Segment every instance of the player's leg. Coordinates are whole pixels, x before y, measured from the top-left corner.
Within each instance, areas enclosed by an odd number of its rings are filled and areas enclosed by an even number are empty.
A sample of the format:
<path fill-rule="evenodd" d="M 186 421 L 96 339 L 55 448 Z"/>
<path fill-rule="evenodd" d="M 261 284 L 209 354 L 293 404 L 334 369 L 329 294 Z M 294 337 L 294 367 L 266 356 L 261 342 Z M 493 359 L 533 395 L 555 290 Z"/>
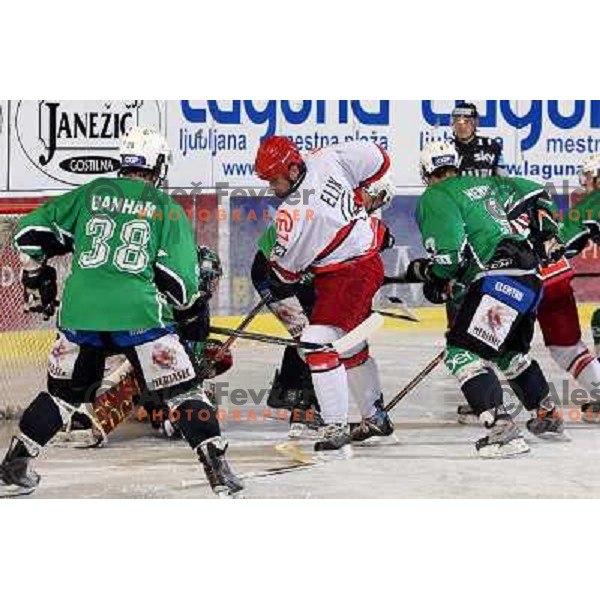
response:
<path fill-rule="evenodd" d="M 310 373 L 308 367 L 295 348 L 289 347 L 284 352 L 280 369 L 276 371 L 272 386 L 267 399 L 267 405 L 272 408 L 290 410 L 290 437 L 297 439 L 301 437 L 315 438 L 321 435 L 320 429 L 323 424 Z M 270 293 L 273 299 L 267 304 L 270 310 L 294 338 L 298 338 L 308 324 L 308 317 L 311 313 L 315 300 L 314 290 L 312 284 L 289 286 L 276 290 L 271 289 L 268 278 L 268 261 L 262 252 L 256 253 L 251 270 L 251 277 L 255 288 L 260 295 Z"/>
<path fill-rule="evenodd" d="M 103 385 L 92 405 L 83 404 L 72 414 L 69 420 L 51 440 L 51 445 L 79 448 L 98 447 L 106 442 L 108 434 L 129 416 L 133 411 L 135 395 L 138 391 L 133 375 L 124 371 L 123 364 L 127 361 L 121 356 L 107 356 Z M 49 353 L 47 390 L 50 394 L 68 402 L 71 400 L 72 379 L 74 363 L 79 351 L 79 346 L 61 331 Z M 83 342 L 90 334 L 80 334 L 68 333 L 73 338 Z M 118 380 L 114 374 L 122 374 Z"/>
<path fill-rule="evenodd" d="M 531 413 L 531 417 L 527 423 L 527 429 L 533 434 L 543 439 L 558 440 L 565 440 L 564 423 L 561 413 L 556 407 L 550 395 L 550 387 L 538 363 L 527 354 L 515 352 L 508 352 L 495 362 L 504 374 L 512 390 L 525 409 Z"/>
<path fill-rule="evenodd" d="M 315 451 L 339 451 L 340 455 L 347 456 L 351 454 L 348 445 L 351 440 L 347 424 L 349 393 L 346 370 L 338 354 L 333 348 L 306 352 L 306 361 L 311 372 L 311 376 L 316 396 L 321 407 L 321 415 L 325 424 L 324 439 L 315 445 Z M 326 345 L 344 336 L 344 329 L 330 325 L 311 324 L 304 330 L 301 340 L 306 342 Z"/>
<path fill-rule="evenodd" d="M 490 273 L 473 282 L 467 290 L 454 322 L 447 335 L 448 346 L 446 362 L 450 370 L 460 381 L 462 390 L 469 404 L 481 421 L 493 433 L 478 442 L 477 448 L 481 455 L 492 457 L 524 452 L 528 449 L 511 417 L 504 408 L 502 388 L 497 376 L 483 361 L 499 361 L 508 352 L 527 354 L 534 333 L 535 312 L 541 291 L 541 285 L 536 275 L 523 270 L 523 274 L 507 276 Z"/>
<path fill-rule="evenodd" d="M 539 309 L 538 319 L 545 343 L 555 363 L 564 371 L 570 374 L 586 391 L 590 396 L 590 400 L 582 405 L 583 418 L 589 421 L 597 422 L 600 415 L 600 402 L 594 400 L 594 395 L 598 394 L 598 382 L 600 382 L 600 363 L 582 340 L 582 335 L 575 297 L 569 280 L 563 280 L 546 287 L 545 294 Z"/>
<path fill-rule="evenodd" d="M 150 401 L 164 405 L 169 420 L 175 423 L 184 438 L 200 460 L 213 491 L 219 496 L 232 496 L 243 490 L 243 484 L 232 472 L 225 457 L 228 444 L 222 436 L 215 409 L 206 397 L 202 389 L 198 375 L 200 369 L 192 352 L 182 344 L 178 336 L 171 332 L 146 342 L 128 346 L 127 335 L 114 336 L 117 344 L 123 351 L 135 370 L 138 381 L 143 382 L 141 393 L 143 401 Z"/>
<path fill-rule="evenodd" d="M 316 303 L 308 326 L 301 337 L 303 341 L 325 343 L 333 341 L 360 324 L 371 314 L 373 298 L 383 282 L 383 264 L 379 254 L 362 259 L 339 270 L 315 277 Z M 306 361 L 310 368 L 316 395 L 320 404 L 326 428 L 323 440 L 314 446 L 317 451 L 339 450 L 345 448 L 351 440 L 347 423 L 349 397 L 350 393 L 347 370 L 337 352 L 329 350 L 306 353 Z M 365 367 L 362 374 L 366 376 L 355 380 L 355 393 L 363 399 L 363 410 L 367 413 L 372 409 L 365 406 L 368 396 L 367 388 L 378 389 L 378 383 L 370 379 L 378 374 L 371 363 Z M 372 396 L 369 401 L 376 402 Z"/>
<path fill-rule="evenodd" d="M 370 356 L 368 344 L 364 343 L 358 350 L 354 350 L 350 355 L 342 357 L 342 361 L 346 369 L 350 394 L 357 404 L 361 415 L 361 423 L 351 431 L 352 441 L 356 443 L 363 443 L 380 438 L 395 438 L 393 434 L 394 430 L 393 424 L 383 407 L 383 397 L 378 368 L 374 359 Z"/>
<path fill-rule="evenodd" d="M 486 436 L 477 441 L 476 448 L 479 455 L 485 458 L 494 458 L 507 457 L 527 452 L 529 449 L 513 419 L 507 412 L 503 403 L 503 391 L 499 380 L 494 371 L 477 354 L 462 347 L 448 345 L 444 361 L 446 366 L 452 375 L 457 378 L 464 396 L 469 406 L 480 422 L 488 431 Z"/>
<path fill-rule="evenodd" d="M 32 493 L 39 483 L 40 477 L 33 469 L 34 459 L 38 457 L 42 448 L 69 422 L 82 404 L 92 401 L 103 377 L 105 361 L 104 349 L 100 346 L 83 344 L 79 348 L 73 363 L 71 385 L 69 390 L 53 389 L 52 391 L 65 397 L 42 391 L 25 410 L 19 422 L 18 432 L 13 438 L 9 449 L 0 467 L 0 495 L 20 495 Z"/>

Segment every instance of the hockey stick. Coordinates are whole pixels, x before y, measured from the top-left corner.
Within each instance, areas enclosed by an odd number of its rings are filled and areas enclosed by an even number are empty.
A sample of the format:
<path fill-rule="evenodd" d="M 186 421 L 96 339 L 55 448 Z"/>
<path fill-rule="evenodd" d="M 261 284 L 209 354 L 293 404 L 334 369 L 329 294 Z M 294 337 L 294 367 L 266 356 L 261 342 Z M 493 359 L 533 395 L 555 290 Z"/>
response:
<path fill-rule="evenodd" d="M 344 353 L 354 348 L 363 342 L 383 325 L 385 319 L 381 315 L 374 313 L 357 327 L 341 338 L 330 343 L 323 344 L 304 342 L 286 338 L 257 333 L 243 332 L 226 328 L 216 327 L 210 327 L 212 333 L 229 336 L 234 334 L 241 338 L 259 342 L 285 346 L 290 346 L 307 350 L 319 350 L 325 348 L 332 348 L 339 353 Z"/>
<path fill-rule="evenodd" d="M 403 284 L 415 283 L 413 282 L 408 282 L 405 275 L 400 275 L 398 276 L 386 276 L 385 275 L 384 280 L 382 285 Z"/>
<path fill-rule="evenodd" d="M 443 351 L 438 355 L 410 382 L 383 408 L 388 413 L 395 408 L 400 401 L 401 401 L 425 379 L 443 360 L 445 355 L 445 351 Z"/>
<path fill-rule="evenodd" d="M 385 276 L 384 279 L 383 285 L 404 284 L 408 284 L 419 283 L 417 282 L 407 282 L 405 276 Z M 600 278 L 600 273 L 590 272 L 585 272 L 581 273 L 575 273 L 573 278 Z"/>
<path fill-rule="evenodd" d="M 406 306 L 404 301 L 400 298 L 395 296 L 391 296 L 387 298 L 391 303 L 401 305 L 401 309 L 405 315 L 415 322 L 420 322 L 420 319 Z"/>
<path fill-rule="evenodd" d="M 411 322 L 421 322 L 416 316 L 412 316 L 407 314 L 402 314 L 390 312 L 389 311 L 375 310 L 376 313 L 386 317 L 399 320 L 403 320 Z"/>
<path fill-rule="evenodd" d="M 261 311 L 272 299 L 271 293 L 270 292 L 263 296 L 258 303 L 250 312 L 238 326 L 236 331 L 244 331 Z M 240 336 L 232 334 L 223 344 L 213 359 L 214 363 L 217 363 L 222 357 L 231 347 Z"/>

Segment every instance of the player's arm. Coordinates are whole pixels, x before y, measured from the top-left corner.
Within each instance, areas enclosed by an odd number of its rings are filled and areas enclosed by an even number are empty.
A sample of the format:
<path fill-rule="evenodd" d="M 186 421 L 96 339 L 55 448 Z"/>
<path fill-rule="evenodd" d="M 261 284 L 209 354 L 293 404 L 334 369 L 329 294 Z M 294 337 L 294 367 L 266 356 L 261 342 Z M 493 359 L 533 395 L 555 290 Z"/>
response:
<path fill-rule="evenodd" d="M 431 190 L 426 192 L 417 206 L 416 217 L 421 233 L 423 244 L 429 255 L 431 262 L 430 275 L 437 279 L 447 281 L 453 279 L 461 267 L 464 259 L 463 252 L 467 243 L 467 237 L 459 207 L 441 192 Z"/>
<path fill-rule="evenodd" d="M 42 314 L 46 320 L 53 315 L 57 306 L 57 281 L 56 270 L 46 262 L 49 258 L 71 252 L 73 248 L 73 234 L 81 206 L 80 197 L 85 186 L 49 201 L 23 218 L 19 223 L 13 242 L 18 253 L 23 267 L 22 281 L 25 292 L 25 311 Z"/>
<path fill-rule="evenodd" d="M 593 194 L 576 206 L 574 210 L 569 211 L 566 216 L 561 222 L 560 227 L 560 237 L 565 245 L 568 256 L 573 256 L 583 251 L 590 241 L 600 245 L 600 194 Z"/>
<path fill-rule="evenodd" d="M 354 189 L 361 190 L 361 194 L 366 194 L 366 203 L 363 198 L 363 203 L 369 213 L 390 202 L 393 197 L 395 188 L 391 176 L 391 162 L 388 154 L 384 148 L 372 142 L 364 141 L 355 141 L 336 145 L 331 147 L 334 152 L 352 184 Z"/>
<path fill-rule="evenodd" d="M 417 206 L 416 215 L 424 245 L 429 255 L 427 258 L 421 258 L 411 261 L 404 276 L 407 283 L 424 283 L 423 291 L 426 298 L 430 301 L 437 304 L 446 302 L 449 296 L 449 283 L 457 274 L 464 260 L 463 251 L 467 243 L 467 238 L 460 212 L 457 206 L 438 192 L 427 191 Z"/>
<path fill-rule="evenodd" d="M 40 263 L 55 256 L 71 252 L 73 248 L 73 233 L 81 207 L 81 198 L 85 196 L 86 185 L 82 187 L 52 199 L 47 202 L 21 219 L 14 236 L 14 245 L 18 252 Z"/>
<path fill-rule="evenodd" d="M 556 203 L 550 194 L 539 184 L 530 180 L 522 178 L 502 178 L 502 184 L 505 193 L 501 195 L 503 199 L 503 206 L 514 230 L 529 230 L 529 239 L 542 263 L 551 263 L 560 259 L 564 253 L 564 246 L 561 241 L 559 231 L 560 226 L 557 217 L 558 212 Z"/>
<path fill-rule="evenodd" d="M 175 203 L 170 203 L 164 213 L 170 216 L 162 222 L 162 230 L 154 267 L 154 280 L 157 287 L 173 306 L 175 319 L 184 338 L 195 341 L 202 341 L 208 335 L 208 305 L 206 297 L 199 292 L 198 265 L 198 256 L 191 225 L 181 207 Z"/>

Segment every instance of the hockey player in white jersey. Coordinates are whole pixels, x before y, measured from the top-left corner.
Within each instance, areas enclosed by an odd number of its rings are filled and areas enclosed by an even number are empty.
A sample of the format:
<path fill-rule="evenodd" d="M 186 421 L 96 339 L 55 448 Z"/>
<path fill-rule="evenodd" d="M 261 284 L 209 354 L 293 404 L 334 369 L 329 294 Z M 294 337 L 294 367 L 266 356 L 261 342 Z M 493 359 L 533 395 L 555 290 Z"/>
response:
<path fill-rule="evenodd" d="M 391 197 L 393 188 L 390 178 L 390 159 L 382 148 L 371 142 L 354 142 L 330 146 L 303 158 L 294 143 L 286 137 L 275 136 L 263 140 L 257 154 L 255 168 L 257 176 L 268 182 L 274 193 L 284 200 L 277 213 L 277 240 L 270 255 L 271 281 L 273 286 L 293 284 L 309 271 L 314 274 L 316 301 L 308 326 L 303 331 L 301 341 L 326 344 L 340 338 L 363 322 L 372 313 L 372 299 L 384 281 L 383 263 L 379 253 L 385 231 L 380 220 L 369 217 L 363 206 L 356 202 L 355 193 L 362 188 L 370 197 Z M 306 353 L 305 359 L 310 368 L 315 390 L 326 426 L 323 440 L 315 444 L 315 451 L 330 451 L 349 456 L 351 438 L 347 423 L 349 395 L 356 397 L 365 428 L 372 427 L 384 433 L 393 428 L 386 413 L 378 407 L 381 397 L 381 388 L 377 366 L 366 343 L 342 357 L 330 349 Z"/>

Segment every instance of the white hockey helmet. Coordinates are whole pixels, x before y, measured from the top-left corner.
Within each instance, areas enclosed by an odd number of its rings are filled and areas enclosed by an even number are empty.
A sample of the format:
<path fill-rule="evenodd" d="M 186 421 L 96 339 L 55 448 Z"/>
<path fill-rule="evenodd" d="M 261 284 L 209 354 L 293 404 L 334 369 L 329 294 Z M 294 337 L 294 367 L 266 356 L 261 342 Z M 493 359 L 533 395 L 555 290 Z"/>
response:
<path fill-rule="evenodd" d="M 579 176 L 580 184 L 585 187 L 585 174 L 592 174 L 595 180 L 596 178 L 600 177 L 600 154 L 592 154 L 586 158 L 583 162 L 581 170 Z"/>
<path fill-rule="evenodd" d="M 171 161 L 171 152 L 164 136 L 155 128 L 148 126 L 133 126 L 121 137 L 120 148 L 121 171 L 125 172 L 130 169 L 151 171 L 156 177 L 156 184 L 160 185 L 166 177 L 168 169 L 168 165 Z"/>
<path fill-rule="evenodd" d="M 447 167 L 453 167 L 459 169 L 461 160 L 454 143 L 450 141 L 434 141 L 428 143 L 421 152 L 420 157 L 420 168 L 422 181 L 426 184 L 430 183 L 430 179 L 436 170 Z"/>

